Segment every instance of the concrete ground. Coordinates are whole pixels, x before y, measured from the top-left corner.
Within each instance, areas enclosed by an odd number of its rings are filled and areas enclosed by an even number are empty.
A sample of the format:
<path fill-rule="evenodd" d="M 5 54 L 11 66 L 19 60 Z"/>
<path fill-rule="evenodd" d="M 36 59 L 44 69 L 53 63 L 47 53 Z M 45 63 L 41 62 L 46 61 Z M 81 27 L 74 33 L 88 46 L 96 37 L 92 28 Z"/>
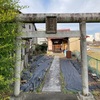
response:
<path fill-rule="evenodd" d="M 42 94 L 36 95 L 38 94 L 31 95 L 34 96 L 34 99 L 32 98 L 31 97 L 30 100 L 78 100 L 77 99 L 76 95 L 70 95 L 66 94 L 68 95 L 61 93 L 44 93 L 46 94 Z M 29 100 L 29 99 L 25 99 L 25 100 Z"/>
<path fill-rule="evenodd" d="M 77 95 L 75 94 L 66 94 L 58 92 L 53 92 L 55 93 L 51 92 L 53 93 L 43 93 L 39 94 L 29 93 L 25 93 L 21 94 L 21 96 L 20 97 L 15 99 L 10 99 L 13 100 L 78 100 L 77 97 Z"/>

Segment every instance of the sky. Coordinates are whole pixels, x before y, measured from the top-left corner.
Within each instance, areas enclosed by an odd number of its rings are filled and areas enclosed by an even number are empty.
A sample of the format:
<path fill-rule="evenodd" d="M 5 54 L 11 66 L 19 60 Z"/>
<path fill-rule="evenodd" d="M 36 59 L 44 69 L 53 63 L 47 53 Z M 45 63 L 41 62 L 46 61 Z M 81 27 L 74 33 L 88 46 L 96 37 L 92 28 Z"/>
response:
<path fill-rule="evenodd" d="M 100 12 L 100 0 L 19 0 L 20 5 L 24 5 L 29 7 L 28 8 L 22 9 L 21 12 L 24 13 L 96 13 Z M 93 34 L 99 32 L 100 32 L 100 23 L 87 23 L 86 26 L 87 34 Z M 72 23 L 68 24 L 70 23 L 65 24 L 61 23 L 63 24 L 58 24 L 57 27 L 59 29 L 66 29 L 75 30 L 79 30 L 79 25 L 78 23 L 74 24 L 75 23 L 71 24 Z M 37 29 L 45 29 L 45 24 L 36 24 Z"/>

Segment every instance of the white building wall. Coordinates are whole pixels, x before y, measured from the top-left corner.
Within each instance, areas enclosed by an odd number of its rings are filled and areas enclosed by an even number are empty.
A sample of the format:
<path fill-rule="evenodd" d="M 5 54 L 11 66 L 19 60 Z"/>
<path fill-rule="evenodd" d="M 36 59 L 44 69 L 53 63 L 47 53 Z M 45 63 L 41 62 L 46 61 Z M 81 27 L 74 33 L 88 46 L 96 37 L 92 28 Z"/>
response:
<path fill-rule="evenodd" d="M 22 44 L 25 46 L 22 46 L 22 54 L 23 58 L 22 61 L 21 65 L 22 63 L 21 72 L 25 66 L 27 68 L 28 67 L 29 59 L 30 50 L 32 47 L 33 52 L 35 49 L 35 45 L 37 42 L 37 38 L 31 38 L 33 39 L 23 40 Z M 35 28 L 34 24 L 30 23 L 24 23 L 20 26 L 21 32 L 28 34 L 30 32 L 32 32 L 36 31 Z"/>
<path fill-rule="evenodd" d="M 37 38 L 37 43 L 40 44 L 47 43 L 47 39 L 45 38 Z"/>
<path fill-rule="evenodd" d="M 24 32 L 28 34 L 30 32 L 34 32 L 35 30 L 35 28 L 33 24 L 31 23 L 24 23 L 22 26 L 22 32 Z M 33 45 L 34 44 L 40 44 L 47 43 L 47 39 L 46 38 L 42 38 L 34 37 L 36 38 L 32 38 Z M 39 31 L 41 31 L 40 29 Z"/>
<path fill-rule="evenodd" d="M 22 32 L 29 34 L 27 33 L 31 32 L 34 32 L 35 30 L 35 26 L 31 23 L 23 23 L 22 26 Z M 35 45 L 37 42 L 37 38 L 32 38 L 32 40 L 34 43 Z"/>
<path fill-rule="evenodd" d="M 95 41 L 100 41 L 100 33 L 95 33 Z"/>
<path fill-rule="evenodd" d="M 31 32 L 35 31 L 35 28 L 33 24 L 31 23 L 24 23 L 22 26 L 22 32 Z"/>
<path fill-rule="evenodd" d="M 92 35 L 87 35 L 90 36 L 86 38 L 86 41 L 89 42 L 93 42 L 94 38 L 94 36 Z"/>

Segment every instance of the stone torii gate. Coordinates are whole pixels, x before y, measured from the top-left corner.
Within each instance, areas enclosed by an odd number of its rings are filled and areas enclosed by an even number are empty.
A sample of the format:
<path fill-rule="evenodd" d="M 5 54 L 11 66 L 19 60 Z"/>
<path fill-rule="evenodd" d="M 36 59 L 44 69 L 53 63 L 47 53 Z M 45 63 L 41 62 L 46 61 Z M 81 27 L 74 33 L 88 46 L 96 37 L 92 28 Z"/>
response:
<path fill-rule="evenodd" d="M 58 32 L 55 34 L 46 34 L 46 32 L 37 33 L 37 32 L 25 34 L 22 34 L 20 38 L 19 36 L 17 39 L 17 41 L 16 45 L 20 48 L 17 48 L 16 53 L 17 57 L 16 58 L 20 60 L 16 61 L 15 68 L 15 78 L 16 78 L 14 90 L 14 95 L 17 96 L 20 94 L 20 65 L 21 61 L 20 63 L 21 57 L 21 41 L 20 43 L 21 38 L 39 37 L 80 37 L 80 41 L 81 57 L 82 73 L 82 93 L 79 93 L 78 99 L 83 100 L 93 100 L 93 96 L 89 93 L 88 80 L 88 74 L 87 57 L 86 40 L 86 23 L 89 23 L 100 22 L 100 13 L 73 13 L 69 14 L 65 13 L 62 14 L 58 13 L 60 14 L 53 13 L 50 13 L 46 14 L 21 14 L 17 17 L 20 22 L 29 23 L 44 23 L 46 22 L 46 18 L 47 16 L 51 17 L 54 16 L 57 18 L 57 23 L 79 23 L 80 31 L 81 32 L 76 31 L 78 32 L 64 32 L 62 33 Z"/>

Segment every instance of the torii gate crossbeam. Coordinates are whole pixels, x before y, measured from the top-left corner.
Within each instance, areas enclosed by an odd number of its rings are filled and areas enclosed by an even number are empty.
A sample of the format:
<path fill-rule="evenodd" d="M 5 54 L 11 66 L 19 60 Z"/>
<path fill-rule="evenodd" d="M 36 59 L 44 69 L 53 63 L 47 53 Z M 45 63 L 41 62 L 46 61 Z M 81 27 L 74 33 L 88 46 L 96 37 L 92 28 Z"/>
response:
<path fill-rule="evenodd" d="M 59 14 L 55 13 L 48 13 L 44 14 L 46 13 L 43 14 L 39 13 L 41 14 L 37 13 L 39 14 L 21 14 L 17 17 L 20 22 L 31 23 L 45 23 L 45 20 L 46 16 L 56 16 L 57 18 L 57 23 L 79 23 L 83 20 L 85 20 L 86 23 L 92 23 L 96 22 L 96 23 L 100 22 L 100 13 L 61 13 L 63 14 L 57 13 Z"/>
<path fill-rule="evenodd" d="M 54 38 L 58 38 L 61 37 L 59 38 L 70 37 L 80 37 L 80 32 L 78 31 L 57 31 L 57 33 L 55 34 L 46 34 L 46 32 L 44 31 L 35 31 L 31 32 L 26 33 L 28 32 L 26 32 L 22 34 L 21 33 L 21 38 L 31 38 L 35 37 L 40 38 L 48 38 L 48 37 L 53 38 L 56 37 Z"/>

